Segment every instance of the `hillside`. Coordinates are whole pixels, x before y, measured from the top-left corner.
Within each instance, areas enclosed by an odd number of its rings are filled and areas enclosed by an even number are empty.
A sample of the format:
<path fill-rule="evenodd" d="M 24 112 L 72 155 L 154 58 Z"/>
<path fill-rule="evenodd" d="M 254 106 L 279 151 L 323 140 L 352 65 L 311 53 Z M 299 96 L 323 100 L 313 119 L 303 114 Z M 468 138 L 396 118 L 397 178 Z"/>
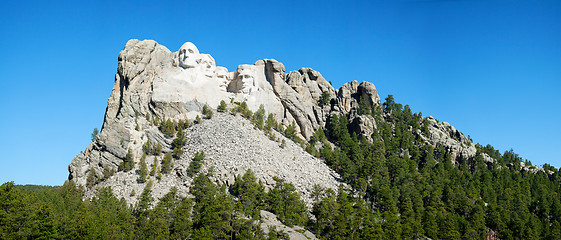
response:
<path fill-rule="evenodd" d="M 9 182 L 0 187 L 0 208 L 1 238 L 11 239 L 43 237 L 61 239 L 73 238 L 192 239 L 518 239 L 561 239 L 561 175 L 557 169 L 547 164 L 541 167 L 533 166 L 511 150 L 502 153 L 491 146 L 478 144 L 450 124 L 419 113 L 413 113 L 408 105 L 402 105 L 391 95 L 381 99 L 373 83 L 352 81 L 336 89 L 318 72 L 308 68 L 287 72 L 283 64 L 273 59 L 258 60 L 253 64 L 241 64 L 234 72 L 216 65 L 211 55 L 200 53 L 194 44 L 187 42 L 176 53 L 152 40 L 129 40 L 119 55 L 118 68 L 101 131 L 92 135 L 92 143 L 70 163 L 68 181 L 60 188 L 18 188 Z"/>

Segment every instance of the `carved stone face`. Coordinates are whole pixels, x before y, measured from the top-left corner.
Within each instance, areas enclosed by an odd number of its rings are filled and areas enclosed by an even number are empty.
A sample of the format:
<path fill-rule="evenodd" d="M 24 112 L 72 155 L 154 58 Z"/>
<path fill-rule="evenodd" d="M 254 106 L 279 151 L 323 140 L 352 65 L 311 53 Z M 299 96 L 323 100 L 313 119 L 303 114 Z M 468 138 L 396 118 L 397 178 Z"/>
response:
<path fill-rule="evenodd" d="M 178 54 L 179 66 L 185 69 L 188 68 L 193 68 L 198 64 L 199 52 L 197 48 L 194 44 L 190 42 L 187 42 L 183 44 L 179 50 Z"/>
<path fill-rule="evenodd" d="M 227 87 L 229 83 L 230 80 L 228 76 L 228 70 L 224 67 L 216 67 L 216 78 L 219 83 L 219 86 L 223 87 Z"/>
<path fill-rule="evenodd" d="M 244 65 L 239 65 L 237 70 L 238 74 L 237 76 L 237 80 L 242 83 L 242 91 L 247 93 L 251 91 L 251 89 L 254 85 L 255 67 L 254 65 L 250 65 L 242 64 Z"/>
<path fill-rule="evenodd" d="M 200 57 L 200 63 L 199 63 L 201 70 L 205 76 L 211 78 L 214 76 L 216 68 L 215 61 L 209 54 L 201 54 Z"/>

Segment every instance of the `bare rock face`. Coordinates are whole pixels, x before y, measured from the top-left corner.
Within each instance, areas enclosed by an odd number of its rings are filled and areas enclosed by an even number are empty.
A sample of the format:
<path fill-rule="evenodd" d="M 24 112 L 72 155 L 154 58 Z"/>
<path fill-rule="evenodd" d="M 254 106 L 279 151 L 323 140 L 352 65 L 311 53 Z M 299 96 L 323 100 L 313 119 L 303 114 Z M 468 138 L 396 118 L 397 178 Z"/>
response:
<path fill-rule="evenodd" d="M 282 232 L 288 234 L 289 238 L 293 240 L 309 240 L 318 239 L 311 232 L 299 226 L 289 227 L 280 222 L 276 216 L 272 213 L 267 211 L 262 210 L 260 211 L 261 221 L 261 227 L 266 236 L 272 230 Z"/>
<path fill-rule="evenodd" d="M 461 158 L 465 158 L 467 159 L 475 156 L 477 151 L 474 144 L 464 134 L 457 130 L 447 122 L 439 122 L 435 119 L 430 116 L 426 118 L 425 117 L 424 121 L 428 121 L 429 125 L 430 137 L 428 138 L 421 136 L 428 143 L 436 147 L 443 147 L 449 153 L 450 153 L 453 160 L 457 160 Z"/>
<path fill-rule="evenodd" d="M 372 137 L 371 137 L 374 132 L 376 128 L 376 122 L 374 118 L 370 115 L 359 115 L 355 113 L 354 112 L 351 116 L 352 121 L 350 122 L 350 126 L 352 130 L 353 128 L 356 134 L 357 132 L 357 136 L 361 136 L 365 138 L 370 141 L 372 141 Z"/>

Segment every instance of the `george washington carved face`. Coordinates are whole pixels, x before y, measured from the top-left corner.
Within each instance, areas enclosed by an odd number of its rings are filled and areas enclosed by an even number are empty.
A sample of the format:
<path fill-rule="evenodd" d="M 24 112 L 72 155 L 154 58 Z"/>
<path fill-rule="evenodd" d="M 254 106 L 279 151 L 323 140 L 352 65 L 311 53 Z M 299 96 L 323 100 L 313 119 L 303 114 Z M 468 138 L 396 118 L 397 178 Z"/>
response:
<path fill-rule="evenodd" d="M 194 68 L 198 63 L 199 59 L 199 52 L 197 48 L 194 44 L 190 42 L 187 42 L 183 44 L 179 50 L 178 55 L 179 66 L 185 69 L 190 68 Z"/>

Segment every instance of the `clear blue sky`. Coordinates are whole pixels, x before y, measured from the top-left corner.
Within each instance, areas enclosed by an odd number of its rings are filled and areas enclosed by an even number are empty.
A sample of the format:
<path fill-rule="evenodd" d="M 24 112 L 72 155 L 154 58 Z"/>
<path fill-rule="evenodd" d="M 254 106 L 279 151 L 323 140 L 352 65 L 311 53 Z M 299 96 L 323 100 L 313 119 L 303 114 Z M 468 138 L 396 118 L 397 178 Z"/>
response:
<path fill-rule="evenodd" d="M 153 39 L 175 52 L 185 41 L 195 42 L 201 52 L 211 54 L 218 64 L 234 70 L 238 64 L 251 63 L 264 58 L 274 58 L 284 63 L 288 71 L 311 66 L 337 87 L 350 80 L 369 81 L 375 84 L 382 98 L 392 93 L 398 102 L 410 105 L 413 110 L 448 122 L 481 144 L 490 144 L 503 151 L 513 148 L 515 152 L 537 164 L 549 163 L 561 167 L 561 127 L 561 1 L 469 1 L 403 0 L 399 1 L 320 1 L 313 3 L 298 1 L 262 1 L 248 2 L 182 1 L 178 3 L 163 1 L 4 1 L 0 10 L 0 51 L 2 59 L 0 66 L 0 183 L 13 180 L 18 184 L 61 185 L 68 176 L 67 167 L 74 156 L 87 147 L 93 127 L 101 127 L 107 101 L 113 86 L 118 54 L 130 38 Z"/>

